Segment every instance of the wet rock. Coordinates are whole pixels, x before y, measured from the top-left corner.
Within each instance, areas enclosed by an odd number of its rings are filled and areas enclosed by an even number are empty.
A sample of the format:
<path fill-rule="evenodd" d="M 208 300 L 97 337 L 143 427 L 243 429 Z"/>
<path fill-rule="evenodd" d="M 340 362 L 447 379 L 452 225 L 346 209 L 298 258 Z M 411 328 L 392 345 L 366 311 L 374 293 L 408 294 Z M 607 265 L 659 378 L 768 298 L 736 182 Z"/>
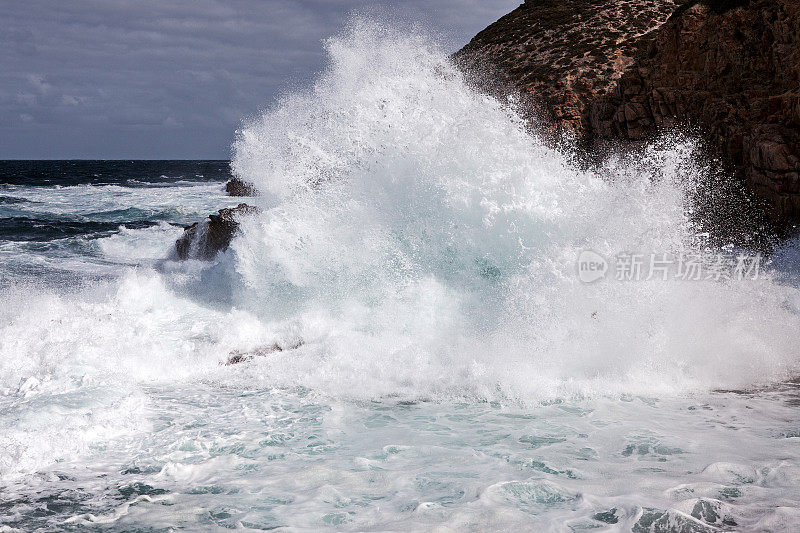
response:
<path fill-rule="evenodd" d="M 238 228 L 238 217 L 258 212 L 258 208 L 240 203 L 237 207 L 221 209 L 217 214 L 213 214 L 203 221 L 193 224 L 185 229 L 184 234 L 176 241 L 175 252 L 178 259 L 183 260 L 189 259 L 212 260 L 218 253 L 226 251 Z"/>
<path fill-rule="evenodd" d="M 257 194 L 252 184 L 245 182 L 238 177 L 234 177 L 228 181 L 226 185 L 226 191 L 229 196 L 243 197 L 254 196 Z"/>
<path fill-rule="evenodd" d="M 719 152 L 726 167 L 767 203 L 770 217 L 781 225 L 800 220 L 799 200 L 793 177 L 800 171 L 800 129 L 797 122 L 797 106 L 800 90 L 800 3 L 792 0 L 761 0 L 749 2 L 692 2 L 685 5 L 657 31 L 650 56 L 637 58 L 635 68 L 627 69 L 618 82 L 618 89 L 598 98 L 591 106 L 589 135 L 618 137 L 629 141 L 653 136 L 660 125 L 695 124 Z"/>
<path fill-rule="evenodd" d="M 679 128 L 699 132 L 714 156 L 719 158 L 726 172 L 754 193 L 778 229 L 800 221 L 800 198 L 795 177 L 800 171 L 800 3 L 796 0 L 695 0 L 684 2 L 665 0 L 615 2 L 610 0 L 529 1 L 484 30 L 453 57 L 470 73 L 487 68 L 498 84 L 531 98 L 523 101 L 557 130 L 574 132 L 586 147 L 597 148 L 609 142 L 640 143 L 654 137 L 661 130 Z"/>
<path fill-rule="evenodd" d="M 245 352 L 236 350 L 230 353 L 228 359 L 224 364 L 226 366 L 247 362 L 252 360 L 256 357 L 262 357 L 289 350 L 294 350 L 299 348 L 304 345 L 304 341 L 300 340 L 292 343 L 283 345 L 276 343 L 250 351 Z"/>

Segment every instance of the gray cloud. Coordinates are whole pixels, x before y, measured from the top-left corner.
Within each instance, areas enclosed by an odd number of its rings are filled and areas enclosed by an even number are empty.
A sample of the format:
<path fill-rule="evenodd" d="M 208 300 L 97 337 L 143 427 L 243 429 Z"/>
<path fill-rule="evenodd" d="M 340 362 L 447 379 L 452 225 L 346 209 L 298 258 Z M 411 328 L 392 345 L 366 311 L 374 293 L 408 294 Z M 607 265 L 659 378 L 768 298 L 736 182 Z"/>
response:
<path fill-rule="evenodd" d="M 232 135 L 242 118 L 269 104 L 280 90 L 307 82 L 325 65 L 321 40 L 338 32 L 352 12 L 370 12 L 423 23 L 454 51 L 485 26 L 517 6 L 521 0 L 462 0 L 373 2 L 361 0 L 64 0 L 29 0 L 4 4 L 5 21 L 0 30 L 0 158 L 227 158 Z"/>

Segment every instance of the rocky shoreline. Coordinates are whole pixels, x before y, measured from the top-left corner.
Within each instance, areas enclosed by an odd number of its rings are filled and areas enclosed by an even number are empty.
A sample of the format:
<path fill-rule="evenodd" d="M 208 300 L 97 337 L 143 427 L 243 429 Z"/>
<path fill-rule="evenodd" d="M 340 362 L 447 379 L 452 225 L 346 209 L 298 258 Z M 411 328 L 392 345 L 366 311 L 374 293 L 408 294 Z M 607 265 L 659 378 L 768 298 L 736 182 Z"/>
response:
<path fill-rule="evenodd" d="M 591 150 L 606 142 L 636 143 L 654 138 L 662 130 L 677 129 L 697 131 L 722 163 L 724 171 L 746 186 L 761 202 L 774 226 L 788 232 L 800 219 L 800 3 L 795 0 L 717 0 L 678 2 L 671 0 L 567 0 L 563 1 L 539 0 L 527 2 L 483 31 L 453 57 L 468 70 L 494 77 L 497 90 L 521 95 L 531 112 L 556 132 L 569 132 Z"/>
<path fill-rule="evenodd" d="M 481 86 L 491 85 L 495 93 L 519 95 L 541 123 L 558 131 L 582 136 L 589 124 L 589 106 L 595 98 L 610 91 L 626 69 L 634 64 L 634 58 L 653 38 L 653 32 L 666 22 L 679 4 L 674 0 L 630 0 L 622 2 L 615 0 L 536 0 L 526 2 L 479 33 L 462 49 L 453 56 L 458 65 L 472 77 L 481 79 Z"/>
<path fill-rule="evenodd" d="M 764 200 L 771 219 L 785 225 L 800 219 L 800 60 L 800 1 L 760 0 L 723 10 L 699 3 L 681 10 L 659 29 L 646 54 L 624 73 L 614 90 L 595 100 L 590 109 L 590 135 L 600 138 L 646 139 L 660 129 L 688 125 L 696 126 L 719 153 L 728 170 L 745 182 L 756 195 Z"/>
<path fill-rule="evenodd" d="M 560 138 L 566 133 L 594 154 L 606 143 L 641 144 L 667 130 L 697 131 L 724 171 L 756 198 L 753 204 L 775 232 L 789 234 L 800 220 L 800 3 L 796 0 L 535 0 L 526 2 L 482 31 L 452 58 L 477 85 L 496 95 L 518 96 L 529 117 L 548 133 Z M 177 258 L 211 259 L 229 245 L 238 225 L 235 217 L 255 210 L 246 203 L 188 227 L 176 244 Z M 234 177 L 225 187 L 230 196 L 254 196 L 254 186 Z M 749 222 L 737 222 L 736 231 Z M 730 218 L 731 209 L 720 217 Z"/>

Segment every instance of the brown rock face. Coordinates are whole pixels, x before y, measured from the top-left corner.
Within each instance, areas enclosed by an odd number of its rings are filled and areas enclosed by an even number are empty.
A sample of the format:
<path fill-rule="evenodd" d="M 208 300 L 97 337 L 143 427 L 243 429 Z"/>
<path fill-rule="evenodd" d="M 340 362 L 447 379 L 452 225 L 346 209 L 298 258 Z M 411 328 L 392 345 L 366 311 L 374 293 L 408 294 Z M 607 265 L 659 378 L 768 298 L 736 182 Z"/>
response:
<path fill-rule="evenodd" d="M 497 84 L 501 93 L 510 88 L 514 92 L 521 92 L 526 102 L 531 102 L 538 115 L 561 130 L 581 134 L 587 129 L 590 103 L 598 96 L 610 90 L 626 68 L 633 64 L 637 51 L 646 48 L 653 35 L 652 31 L 665 22 L 679 3 L 674 0 L 536 0 L 525 3 L 481 32 L 465 47 L 454 55 L 455 60 L 468 71 L 483 73 Z"/>
<path fill-rule="evenodd" d="M 229 196 L 241 197 L 252 196 L 256 196 L 256 191 L 252 184 L 244 182 L 239 178 L 235 177 L 226 182 L 226 191 Z"/>
<path fill-rule="evenodd" d="M 624 73 L 612 91 L 594 101 L 590 108 L 590 126 L 586 132 L 596 138 L 645 139 L 659 128 L 690 124 L 698 127 L 719 150 L 726 166 L 745 181 L 756 194 L 768 201 L 770 218 L 783 223 L 800 220 L 800 151 L 800 3 L 796 0 L 755 0 L 727 4 L 716 2 L 710 6 L 701 3 L 683 8 L 659 29 L 646 54 Z"/>
<path fill-rule="evenodd" d="M 186 228 L 183 235 L 176 242 L 175 252 L 178 259 L 183 260 L 190 259 L 211 260 L 220 252 L 226 251 L 238 228 L 237 217 L 258 212 L 258 208 L 240 203 L 237 207 L 221 209 L 218 213 L 210 215 L 207 219 Z"/>
<path fill-rule="evenodd" d="M 701 134 L 721 157 L 724 168 L 765 202 L 770 219 L 780 227 L 800 220 L 800 0 L 540 0 L 527 2 L 483 31 L 453 57 L 468 71 L 487 71 L 504 91 L 520 92 L 536 114 L 562 131 L 572 131 L 589 146 L 610 139 L 637 141 L 649 139 L 661 129 L 690 127 Z"/>

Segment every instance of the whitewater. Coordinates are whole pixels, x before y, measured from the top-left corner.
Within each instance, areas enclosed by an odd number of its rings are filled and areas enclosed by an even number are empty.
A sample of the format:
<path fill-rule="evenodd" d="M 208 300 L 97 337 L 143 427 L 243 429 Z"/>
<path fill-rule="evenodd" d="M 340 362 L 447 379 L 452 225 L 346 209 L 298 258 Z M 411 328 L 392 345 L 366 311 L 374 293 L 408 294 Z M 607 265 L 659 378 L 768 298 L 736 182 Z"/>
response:
<path fill-rule="evenodd" d="M 627 253 L 719 252 L 698 238 L 696 191 L 713 169 L 691 138 L 672 137 L 587 167 L 568 141 L 554 145 L 515 112 L 515 103 L 486 96 L 459 72 L 433 38 L 361 20 L 325 43 L 330 64 L 310 87 L 285 94 L 261 113 L 246 119 L 234 142 L 231 170 L 262 194 L 245 200 L 260 211 L 243 217 L 231 247 L 212 261 L 176 261 L 173 247 L 186 225 L 241 200 L 224 196 L 224 182 L 198 176 L 108 183 L 0 184 L 0 219 L 73 220 L 97 233 L 0 240 L 0 531 L 104 529 L 115 531 L 223 530 L 460 531 L 772 531 L 800 529 L 800 389 L 796 333 L 800 324 L 800 286 L 794 241 L 776 250 L 755 279 L 621 281 L 611 276 L 586 284 L 577 276 L 577 259 L 586 249 L 606 257 Z"/>

